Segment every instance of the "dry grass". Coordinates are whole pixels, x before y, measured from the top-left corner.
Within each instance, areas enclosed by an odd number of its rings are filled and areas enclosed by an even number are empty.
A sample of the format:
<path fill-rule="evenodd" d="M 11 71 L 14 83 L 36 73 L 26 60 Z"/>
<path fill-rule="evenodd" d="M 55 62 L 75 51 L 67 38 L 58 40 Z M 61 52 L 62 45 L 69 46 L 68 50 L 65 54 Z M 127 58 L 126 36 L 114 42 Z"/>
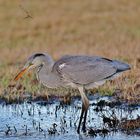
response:
<path fill-rule="evenodd" d="M 139 79 L 140 79 L 140 32 L 140 20 L 139 16 L 140 10 L 140 0 L 104 0 L 106 1 L 98 0 L 88 0 L 84 1 L 78 0 L 73 0 L 69 1 L 65 0 L 57 0 L 31 1 L 25 0 L 23 1 L 19 0 L 9 1 L 1 0 L 0 3 L 1 6 L 0 11 L 0 53 L 1 51 L 0 60 L 0 78 L 1 76 L 0 88 L 1 92 L 9 83 L 9 82 L 17 72 L 19 68 L 23 65 L 25 61 L 28 56 L 35 52 L 47 52 L 52 55 L 53 59 L 57 59 L 63 55 L 68 54 L 75 54 L 98 55 L 110 58 L 122 60 L 127 62 L 132 65 L 132 71 L 127 73 L 121 78 L 117 79 L 113 84 L 110 84 L 115 88 L 120 88 L 124 90 L 124 97 L 126 94 L 125 93 L 132 92 L 132 94 L 137 93 L 139 98 L 140 91 L 135 88 L 140 83 Z M 29 13 L 33 18 L 25 18 L 27 15 L 23 9 L 30 12 Z M 107 89 L 111 87 L 109 83 L 102 88 Z"/>

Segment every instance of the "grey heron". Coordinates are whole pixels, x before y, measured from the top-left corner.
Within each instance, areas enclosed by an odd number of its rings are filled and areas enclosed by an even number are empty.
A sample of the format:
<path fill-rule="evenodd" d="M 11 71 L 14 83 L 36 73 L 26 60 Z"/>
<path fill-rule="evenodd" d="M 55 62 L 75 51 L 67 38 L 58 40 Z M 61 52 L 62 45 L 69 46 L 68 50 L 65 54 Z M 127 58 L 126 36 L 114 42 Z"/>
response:
<path fill-rule="evenodd" d="M 82 102 L 82 108 L 79 122 L 77 130 L 78 133 L 80 133 L 80 129 L 82 121 L 83 120 L 82 130 L 85 132 L 86 130 L 86 120 L 87 112 L 89 105 L 89 101 L 85 93 L 85 89 L 88 89 L 93 88 L 99 85 L 102 85 L 107 80 L 114 78 L 119 74 L 125 71 L 130 69 L 129 65 L 120 61 L 110 59 L 97 56 L 81 56 L 83 55 L 77 56 L 72 56 L 68 55 L 64 56 L 55 62 L 53 60 L 49 54 L 45 53 L 36 53 L 29 57 L 25 65 L 21 71 L 15 78 L 15 80 L 18 80 L 25 72 L 34 68 L 38 68 L 36 70 L 37 79 L 44 85 L 50 88 L 65 87 L 71 87 L 78 88 L 79 91 L 81 96 Z"/>

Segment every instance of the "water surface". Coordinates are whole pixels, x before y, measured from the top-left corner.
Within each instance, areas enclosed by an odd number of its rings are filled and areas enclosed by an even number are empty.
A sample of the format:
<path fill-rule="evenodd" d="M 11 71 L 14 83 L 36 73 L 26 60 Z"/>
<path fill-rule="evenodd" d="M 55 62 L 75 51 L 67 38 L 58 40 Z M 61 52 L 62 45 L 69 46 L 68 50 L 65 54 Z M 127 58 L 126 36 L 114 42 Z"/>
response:
<path fill-rule="evenodd" d="M 82 132 L 79 136 L 76 131 L 80 115 L 81 109 L 81 103 L 80 98 L 73 98 L 71 105 L 65 105 L 61 103 L 58 99 L 52 99 L 48 102 L 43 101 L 29 102 L 25 102 L 21 104 L 17 104 L 7 105 L 3 103 L 0 104 L 0 139 L 13 140 L 17 140 L 21 139 L 26 140 L 28 139 L 33 140 L 43 139 L 56 140 L 63 140 L 61 139 L 68 140 L 93 140 L 91 139 L 98 140 L 125 140 L 123 139 L 132 140 L 139 140 L 140 136 L 129 134 L 129 135 L 122 131 L 118 129 L 117 130 L 118 126 L 116 126 L 116 131 L 114 127 L 110 128 L 107 124 L 105 124 L 103 120 L 103 116 L 110 118 L 115 118 L 115 116 L 118 120 L 127 119 L 135 119 L 140 113 L 140 106 L 129 106 L 124 103 L 120 103 L 113 105 L 104 105 L 104 100 L 108 102 L 117 102 L 113 98 L 109 97 L 104 97 L 100 98 L 96 96 L 90 96 L 90 105 L 87 118 L 87 133 L 83 134 Z M 88 132 L 91 128 L 94 130 L 101 129 L 105 129 L 109 130 L 109 133 L 105 134 L 100 133 L 96 135 L 89 135 Z"/>

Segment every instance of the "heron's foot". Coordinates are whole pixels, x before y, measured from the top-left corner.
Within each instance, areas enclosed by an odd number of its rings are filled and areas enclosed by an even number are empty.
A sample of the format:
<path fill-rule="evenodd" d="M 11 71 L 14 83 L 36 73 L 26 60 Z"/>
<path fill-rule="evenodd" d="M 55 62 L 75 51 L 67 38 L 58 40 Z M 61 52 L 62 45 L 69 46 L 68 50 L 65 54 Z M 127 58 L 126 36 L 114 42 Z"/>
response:
<path fill-rule="evenodd" d="M 82 127 L 82 132 L 85 133 L 86 133 L 86 127 L 84 123 Z M 78 128 L 77 131 L 78 134 L 80 134 L 80 128 Z"/>
<path fill-rule="evenodd" d="M 87 132 L 86 131 L 86 126 L 87 125 L 83 124 L 82 129 L 83 133 Z"/>
<path fill-rule="evenodd" d="M 82 132 L 85 133 L 86 133 L 86 129 L 82 129 Z M 77 133 L 80 134 L 80 130 L 77 129 Z"/>
<path fill-rule="evenodd" d="M 77 133 L 80 134 L 80 129 L 77 129 Z"/>

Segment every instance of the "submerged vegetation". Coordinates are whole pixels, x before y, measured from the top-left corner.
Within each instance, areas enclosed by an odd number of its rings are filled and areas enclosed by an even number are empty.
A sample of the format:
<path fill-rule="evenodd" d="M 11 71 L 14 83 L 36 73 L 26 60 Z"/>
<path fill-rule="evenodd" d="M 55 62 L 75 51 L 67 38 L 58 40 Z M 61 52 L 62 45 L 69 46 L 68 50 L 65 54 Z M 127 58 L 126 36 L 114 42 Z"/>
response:
<path fill-rule="evenodd" d="M 104 3 L 98 0 L 91 1 L 87 0 L 81 3 L 81 0 L 73 0 L 69 2 L 62 0 L 60 3 L 59 0 L 53 1 L 50 0 L 46 1 L 26 1 L 22 2 L 17 0 L 13 2 L 9 1 L 1 0 L 1 5 L 3 5 L 0 11 L 0 49 L 1 53 L 0 58 L 0 97 L 10 101 L 11 100 L 16 100 L 20 98 L 25 94 L 25 95 L 29 94 L 33 98 L 38 95 L 41 96 L 48 96 L 53 93 L 51 90 L 43 87 L 37 83 L 34 75 L 29 77 L 25 76 L 22 80 L 17 83 L 14 83 L 13 79 L 19 70 L 23 65 L 28 56 L 35 52 L 48 52 L 56 60 L 62 56 L 68 54 L 98 55 L 112 59 L 118 59 L 126 62 L 130 64 L 132 68 L 132 70 L 123 74 L 123 76 L 107 83 L 97 89 L 92 89 L 87 92 L 94 93 L 98 92 L 102 95 L 113 95 L 122 100 L 140 103 L 140 58 L 139 54 L 140 46 L 140 42 L 139 38 L 140 32 L 139 28 L 140 22 L 139 18 L 140 4 L 139 0 L 130 1 L 126 0 L 121 0 L 115 1 L 109 0 Z M 74 90 L 70 89 L 71 95 L 76 94 Z M 61 89 L 59 94 L 60 94 L 65 92 Z"/>
<path fill-rule="evenodd" d="M 52 137 L 57 140 L 59 136 L 61 139 L 65 137 L 73 138 L 73 137 L 77 136 L 76 133 L 77 125 L 79 117 L 79 114 L 81 110 L 80 98 L 74 97 L 73 96 L 69 104 L 60 102 L 60 100 L 56 98 L 52 98 L 48 101 L 44 101 L 36 100 L 31 102 L 27 101 L 22 104 L 7 105 L 4 103 L 0 105 L 0 112 L 2 112 L 0 118 L 3 119 L 3 117 L 8 121 L 2 122 L 0 128 L 0 136 L 3 138 L 10 136 L 13 138 L 20 137 L 20 138 L 25 137 L 25 139 L 34 139 L 35 135 L 37 139 L 39 136 L 43 139 L 53 136 Z M 137 106 L 130 106 L 114 99 L 115 98 L 104 96 L 104 97 L 89 95 L 90 100 L 91 98 L 90 107 L 88 112 L 87 127 L 87 131 L 83 134 L 81 132 L 81 137 L 85 135 L 85 139 L 92 139 L 97 137 L 99 139 L 103 139 L 103 137 L 108 137 L 106 138 L 114 139 L 118 138 L 118 134 L 125 139 L 125 138 L 130 139 L 140 135 L 139 126 L 140 128 L 140 119 L 138 115 L 140 110 Z"/>

